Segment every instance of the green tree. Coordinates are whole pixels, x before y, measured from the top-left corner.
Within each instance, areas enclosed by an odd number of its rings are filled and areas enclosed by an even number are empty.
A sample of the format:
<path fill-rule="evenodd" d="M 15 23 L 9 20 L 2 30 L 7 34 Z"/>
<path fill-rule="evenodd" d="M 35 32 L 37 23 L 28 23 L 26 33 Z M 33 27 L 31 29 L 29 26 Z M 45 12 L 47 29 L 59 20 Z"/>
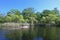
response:
<path fill-rule="evenodd" d="M 19 10 L 15 9 L 11 9 L 7 14 L 7 15 L 14 14 L 19 16 L 20 14 L 21 16 L 21 12 Z"/>
<path fill-rule="evenodd" d="M 42 14 L 40 12 L 36 12 L 36 16 L 37 18 L 36 17 L 38 24 L 40 22 Z"/>
<path fill-rule="evenodd" d="M 42 16 L 48 16 L 49 13 L 50 15 L 51 11 L 49 10 L 43 10 L 42 14 L 44 15 Z"/>
<path fill-rule="evenodd" d="M 4 17 L 1 13 L 0 15 L 0 22 L 3 23 L 4 21 Z"/>
<path fill-rule="evenodd" d="M 57 9 L 53 9 L 55 10 L 50 11 L 52 10 L 44 10 L 42 16 L 41 21 L 45 23 L 53 23 L 54 24 L 58 21 L 59 17 L 59 13 Z"/>
<path fill-rule="evenodd" d="M 32 8 L 27 8 L 22 11 L 22 12 L 24 19 L 30 22 L 36 21 L 36 15 L 34 13 L 34 9 Z"/>
<path fill-rule="evenodd" d="M 16 10 L 10 10 L 12 11 L 8 12 L 6 18 L 5 16 L 6 20 L 6 21 L 11 22 L 24 22 L 23 16 L 21 15 L 20 11 Z"/>

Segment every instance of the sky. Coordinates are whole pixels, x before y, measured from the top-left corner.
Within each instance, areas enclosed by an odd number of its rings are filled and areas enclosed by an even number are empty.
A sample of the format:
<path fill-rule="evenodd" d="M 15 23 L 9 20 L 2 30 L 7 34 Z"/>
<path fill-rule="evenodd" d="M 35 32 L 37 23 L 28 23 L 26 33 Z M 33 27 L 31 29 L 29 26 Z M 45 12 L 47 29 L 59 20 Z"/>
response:
<path fill-rule="evenodd" d="M 21 11 L 26 8 L 32 7 L 33 8 L 37 11 L 41 12 L 42 11 L 46 9 L 50 9 L 51 10 L 55 8 L 58 8 L 60 11 L 60 0 L 0 0 L 0 15 L 1 13 L 5 15 L 6 15 L 6 13 L 12 9 L 17 9 Z"/>

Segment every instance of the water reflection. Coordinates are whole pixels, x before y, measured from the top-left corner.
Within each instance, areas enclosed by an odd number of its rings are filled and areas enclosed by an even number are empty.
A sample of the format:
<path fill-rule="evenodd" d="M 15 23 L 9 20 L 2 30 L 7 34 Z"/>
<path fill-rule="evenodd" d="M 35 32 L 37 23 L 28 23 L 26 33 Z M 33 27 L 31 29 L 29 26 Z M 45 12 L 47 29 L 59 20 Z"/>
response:
<path fill-rule="evenodd" d="M 57 26 L 51 27 L 47 27 L 49 26 L 43 27 L 39 27 L 41 26 L 37 27 L 35 27 L 32 31 L 31 29 L 31 33 L 28 29 L 14 30 L 2 30 L 4 29 L 0 30 L 0 40 L 60 40 L 60 27 L 55 27 Z"/>
<path fill-rule="evenodd" d="M 4 35 L 6 34 L 6 30 L 0 30 L 0 40 L 7 40 L 6 36 Z"/>

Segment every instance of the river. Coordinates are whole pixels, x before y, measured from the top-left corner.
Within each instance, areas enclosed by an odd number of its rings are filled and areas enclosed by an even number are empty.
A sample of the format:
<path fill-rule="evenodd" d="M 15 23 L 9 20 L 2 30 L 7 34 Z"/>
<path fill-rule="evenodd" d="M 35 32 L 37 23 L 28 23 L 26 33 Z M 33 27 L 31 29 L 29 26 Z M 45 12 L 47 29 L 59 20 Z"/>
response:
<path fill-rule="evenodd" d="M 60 27 L 41 27 L 40 28 L 39 27 L 34 29 L 34 31 L 32 31 L 32 35 L 30 35 L 30 36 L 32 36 L 32 39 L 31 40 L 60 40 Z M 25 35 L 20 35 L 19 32 L 21 33 L 20 31 L 18 32 L 16 30 L 15 31 L 13 31 L 12 30 L 8 32 L 7 30 L 4 30 L 4 29 L 0 30 L 0 40 L 30 40 L 30 38 L 29 38 L 29 33 L 25 31 Z M 24 31 L 22 33 L 24 33 Z M 8 35 L 7 37 L 6 35 Z M 11 31 L 12 31 L 12 32 Z M 33 36 L 32 35 L 33 35 Z M 25 38 L 25 39 L 24 39 Z"/>

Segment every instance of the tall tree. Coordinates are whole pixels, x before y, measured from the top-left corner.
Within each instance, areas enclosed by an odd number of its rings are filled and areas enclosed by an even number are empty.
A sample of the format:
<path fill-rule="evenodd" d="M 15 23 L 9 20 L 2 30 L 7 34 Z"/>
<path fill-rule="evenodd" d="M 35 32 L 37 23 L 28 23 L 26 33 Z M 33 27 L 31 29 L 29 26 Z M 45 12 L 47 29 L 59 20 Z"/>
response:
<path fill-rule="evenodd" d="M 13 14 L 17 15 L 21 15 L 21 12 L 19 10 L 15 9 L 11 9 L 7 14 L 8 15 Z"/>
<path fill-rule="evenodd" d="M 12 10 L 8 12 L 6 18 L 7 21 L 9 17 L 10 22 L 24 22 L 23 16 L 21 15 L 20 11 L 16 10 Z"/>
<path fill-rule="evenodd" d="M 0 23 L 3 23 L 4 21 L 4 17 L 1 13 L 0 15 Z"/>
<path fill-rule="evenodd" d="M 42 14 L 44 15 L 42 16 L 48 16 L 49 13 L 50 15 L 51 11 L 49 10 L 43 10 Z"/>
<path fill-rule="evenodd" d="M 22 13 L 24 17 L 24 19 L 28 19 L 30 23 L 31 22 L 34 20 L 35 21 L 36 14 L 35 16 L 34 12 L 34 8 L 27 8 L 23 10 Z"/>
<path fill-rule="evenodd" d="M 39 23 L 42 15 L 40 12 L 36 12 L 36 14 L 37 18 L 36 18 L 38 23 Z"/>

